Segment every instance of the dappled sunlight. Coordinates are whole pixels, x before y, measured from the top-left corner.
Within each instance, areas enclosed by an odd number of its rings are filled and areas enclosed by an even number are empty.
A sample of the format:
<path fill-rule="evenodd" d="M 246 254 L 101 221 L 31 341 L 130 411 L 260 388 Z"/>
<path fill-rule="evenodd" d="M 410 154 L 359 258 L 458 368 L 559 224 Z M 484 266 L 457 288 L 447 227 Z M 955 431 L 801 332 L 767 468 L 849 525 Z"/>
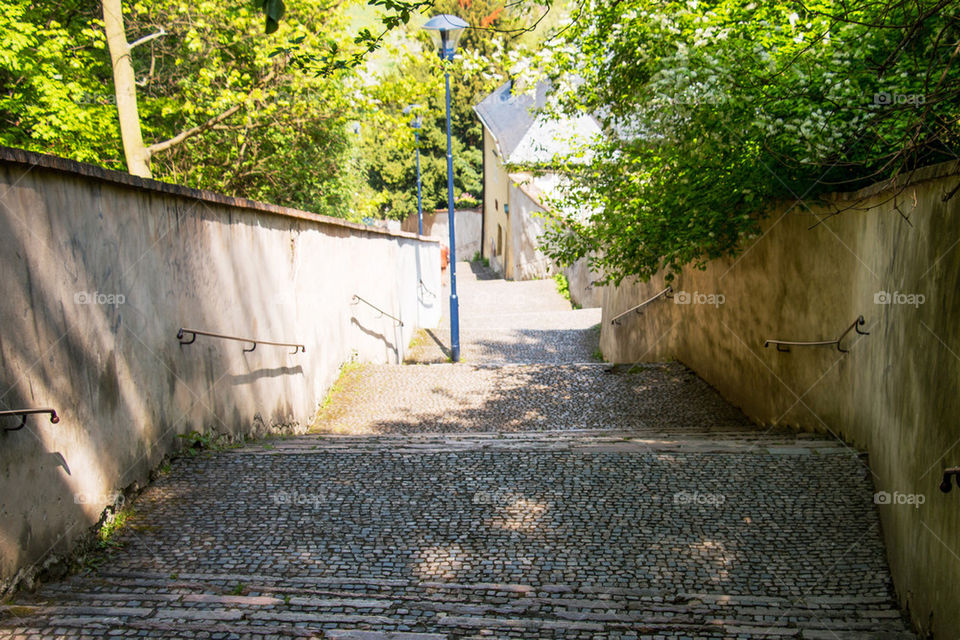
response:
<path fill-rule="evenodd" d="M 699 564 L 708 564 L 712 566 L 712 571 L 709 578 L 710 582 L 718 585 L 728 582 L 730 578 L 730 570 L 733 565 L 733 554 L 728 552 L 725 545 L 722 541 L 706 539 L 688 544 L 688 551 L 692 562 Z"/>
<path fill-rule="evenodd" d="M 420 560 L 414 567 L 415 575 L 424 580 L 434 580 L 438 579 L 451 580 L 456 579 L 459 571 L 463 569 L 467 554 L 461 546 L 456 544 L 444 546 L 434 546 L 421 549 L 418 553 Z"/>
<path fill-rule="evenodd" d="M 519 498 L 501 507 L 499 514 L 491 518 L 490 523 L 492 528 L 510 531 L 527 532 L 534 532 L 542 528 L 545 524 L 545 518 L 553 505 L 548 502 L 541 502 L 519 496 Z"/>
<path fill-rule="evenodd" d="M 378 432 L 367 426 L 338 426 L 328 432 L 337 435 L 376 435 Z"/>

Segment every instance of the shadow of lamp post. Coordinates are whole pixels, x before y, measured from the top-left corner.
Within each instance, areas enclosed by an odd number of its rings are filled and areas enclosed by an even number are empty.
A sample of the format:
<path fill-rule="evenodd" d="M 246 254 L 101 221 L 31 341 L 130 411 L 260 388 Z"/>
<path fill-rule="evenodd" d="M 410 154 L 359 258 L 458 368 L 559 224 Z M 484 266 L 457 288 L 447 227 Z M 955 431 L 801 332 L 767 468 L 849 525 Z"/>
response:
<path fill-rule="evenodd" d="M 458 362 L 460 358 L 459 331 L 459 312 L 456 285 L 455 220 L 454 207 L 453 164 L 451 130 L 451 108 L 449 66 L 445 64 L 446 116 L 447 152 L 448 211 L 450 270 L 450 285 L 451 361 Z M 469 25 L 459 17 L 447 14 L 442 14 L 433 17 L 424 24 L 423 28 L 430 31 L 440 57 L 445 62 L 453 61 L 457 43 L 463 31 Z"/>

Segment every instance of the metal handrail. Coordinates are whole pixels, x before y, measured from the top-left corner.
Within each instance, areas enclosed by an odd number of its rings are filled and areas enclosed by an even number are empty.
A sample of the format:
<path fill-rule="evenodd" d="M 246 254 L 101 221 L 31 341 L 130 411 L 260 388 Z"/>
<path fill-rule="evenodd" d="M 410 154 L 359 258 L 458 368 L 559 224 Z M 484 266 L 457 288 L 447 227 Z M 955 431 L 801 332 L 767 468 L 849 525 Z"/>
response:
<path fill-rule="evenodd" d="M 650 298 L 631 308 L 619 314 L 612 319 L 611 320 L 611 325 L 621 325 L 621 318 L 633 312 L 639 313 L 645 306 L 662 297 L 671 297 L 672 290 L 672 286 L 668 285 L 668 286 Z"/>
<path fill-rule="evenodd" d="M 59 423 L 60 418 L 55 409 L 49 408 L 37 408 L 35 409 L 6 410 L 0 411 L 0 417 L 4 417 L 17 416 L 21 418 L 21 422 L 18 427 L 10 428 L 3 427 L 5 431 L 16 431 L 26 427 L 27 415 L 40 414 L 50 414 L 50 422 L 54 424 Z"/>
<path fill-rule="evenodd" d="M 789 341 L 768 339 L 764 343 L 765 348 L 771 344 L 776 345 L 777 351 L 784 352 L 790 352 L 789 346 L 809 347 L 816 346 L 831 346 L 835 345 L 840 352 L 845 353 L 849 351 L 840 346 L 842 341 L 854 328 L 859 335 L 870 335 L 869 332 L 859 330 L 865 323 L 864 317 L 861 315 L 847 328 L 843 332 L 839 337 L 833 340 L 817 341 Z"/>
<path fill-rule="evenodd" d="M 352 297 L 351 305 L 355 305 L 361 302 L 374 309 L 382 316 L 388 317 L 395 321 L 399 327 L 403 327 L 404 323 L 398 318 L 384 311 L 358 295 L 354 294 Z"/>
<path fill-rule="evenodd" d="M 243 349 L 243 352 L 251 352 L 255 350 L 258 344 L 288 347 L 293 347 L 294 351 L 290 354 L 295 354 L 299 352 L 305 352 L 305 346 L 300 344 L 270 341 L 244 338 L 233 336 L 185 328 L 180 328 L 177 333 L 177 337 L 180 345 L 188 345 L 194 343 L 198 335 L 200 335 L 222 339 L 250 343 L 252 347 Z M 192 334 L 189 340 L 184 340 L 184 334 Z"/>

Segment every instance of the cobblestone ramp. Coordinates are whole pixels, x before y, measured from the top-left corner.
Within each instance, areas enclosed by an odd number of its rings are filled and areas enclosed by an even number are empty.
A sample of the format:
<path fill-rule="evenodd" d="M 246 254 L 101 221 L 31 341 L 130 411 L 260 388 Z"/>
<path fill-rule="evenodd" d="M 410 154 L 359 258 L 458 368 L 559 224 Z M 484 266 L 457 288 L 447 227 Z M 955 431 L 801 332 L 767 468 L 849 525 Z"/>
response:
<path fill-rule="evenodd" d="M 453 364 L 352 367 L 309 435 L 264 441 L 239 449 L 181 458 L 138 499 L 135 514 L 91 569 L 46 585 L 0 609 L 0 638 L 326 638 L 344 640 L 447 640 L 503 638 L 601 639 L 780 638 L 851 640 L 913 638 L 892 593 L 865 457 L 833 439 L 756 427 L 683 366 L 676 363 L 615 368 L 584 364 L 576 340 L 556 342 L 559 365 L 532 343 L 517 342 L 523 317 L 542 312 L 554 321 L 552 339 L 588 330 L 584 314 L 565 310 L 551 283 L 503 283 L 480 272 L 464 289 L 465 324 L 485 335 L 512 341 L 493 361 Z M 498 321 L 482 314 L 481 292 L 504 312 Z M 471 342 L 466 353 L 487 353 Z"/>
<path fill-rule="evenodd" d="M 546 430 L 614 428 L 659 433 L 720 433 L 753 428 L 748 419 L 684 366 L 676 363 L 615 368 L 604 365 L 480 365 L 462 364 L 386 366 L 361 366 L 346 373 L 314 427 L 319 432 L 364 434 L 444 432 L 508 432 Z"/>

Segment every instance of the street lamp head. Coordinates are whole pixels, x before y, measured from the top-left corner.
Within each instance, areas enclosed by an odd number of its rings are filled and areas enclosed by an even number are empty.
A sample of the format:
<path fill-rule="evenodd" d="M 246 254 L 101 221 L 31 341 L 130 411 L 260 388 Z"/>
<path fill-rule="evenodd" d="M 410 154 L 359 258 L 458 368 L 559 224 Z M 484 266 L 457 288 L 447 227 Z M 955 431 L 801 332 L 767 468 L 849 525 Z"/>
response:
<path fill-rule="evenodd" d="M 469 27 L 468 23 L 456 16 L 448 14 L 442 14 L 433 17 L 424 24 L 423 28 L 429 30 L 442 60 L 453 60 L 457 43 L 464 30 Z"/>
<path fill-rule="evenodd" d="M 422 125 L 422 118 L 419 112 L 422 107 L 418 104 L 411 104 L 404 108 L 402 112 L 404 115 L 408 115 L 412 114 L 412 118 L 407 125 L 414 129 L 419 129 Z"/>

